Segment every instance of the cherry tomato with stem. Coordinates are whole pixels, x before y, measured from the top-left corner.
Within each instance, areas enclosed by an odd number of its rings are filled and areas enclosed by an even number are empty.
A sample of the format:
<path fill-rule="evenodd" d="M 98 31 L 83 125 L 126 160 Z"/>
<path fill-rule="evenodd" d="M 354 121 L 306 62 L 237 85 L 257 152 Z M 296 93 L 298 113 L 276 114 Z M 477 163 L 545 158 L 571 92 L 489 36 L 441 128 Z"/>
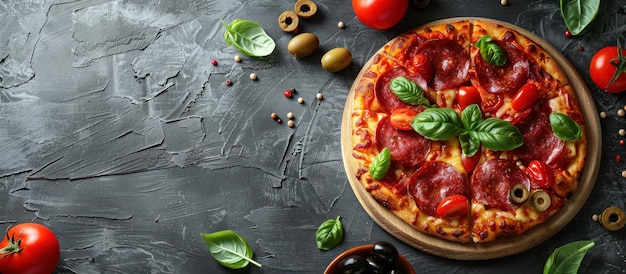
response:
<path fill-rule="evenodd" d="M 35 223 L 21 223 L 8 229 L 6 236 L 0 243 L 0 273 L 43 274 L 49 274 L 53 272 L 57 266 L 60 256 L 60 249 L 58 241 L 53 232 L 45 226 Z"/>
<path fill-rule="evenodd" d="M 461 110 L 465 109 L 468 105 L 476 104 L 480 105 L 482 101 L 482 100 L 481 96 L 478 90 L 473 86 L 460 86 L 457 92 L 457 102 Z"/>
<path fill-rule="evenodd" d="M 352 0 L 352 6 L 358 19 L 365 25 L 373 29 L 384 30 L 391 28 L 401 21 L 405 16 L 408 9 L 409 0 Z"/>
<path fill-rule="evenodd" d="M 513 98 L 511 102 L 511 107 L 516 111 L 521 112 L 531 107 L 539 96 L 539 90 L 534 81 L 530 80 L 522 86 L 518 91 Z"/>
<path fill-rule="evenodd" d="M 436 214 L 440 217 L 444 218 L 445 217 L 456 217 L 460 216 L 467 215 L 469 210 L 469 201 L 467 197 L 459 194 L 460 195 L 455 195 L 449 196 L 443 199 L 439 204 L 436 210 Z"/>
<path fill-rule="evenodd" d="M 395 128 L 401 130 L 412 130 L 413 128 L 411 125 L 411 123 L 417 114 L 416 112 L 408 108 L 397 108 L 391 113 L 390 118 L 390 124 Z"/>
<path fill-rule="evenodd" d="M 617 46 L 611 46 L 605 47 L 597 51 L 592 57 L 589 70 L 592 81 L 600 88 L 611 93 L 616 93 L 626 91 L 626 49 L 622 48 L 618 39 Z"/>
<path fill-rule="evenodd" d="M 550 188 L 554 183 L 554 176 L 551 170 L 544 161 L 536 160 L 532 160 L 528 165 L 525 170 L 525 172 L 533 182 L 542 188 Z"/>

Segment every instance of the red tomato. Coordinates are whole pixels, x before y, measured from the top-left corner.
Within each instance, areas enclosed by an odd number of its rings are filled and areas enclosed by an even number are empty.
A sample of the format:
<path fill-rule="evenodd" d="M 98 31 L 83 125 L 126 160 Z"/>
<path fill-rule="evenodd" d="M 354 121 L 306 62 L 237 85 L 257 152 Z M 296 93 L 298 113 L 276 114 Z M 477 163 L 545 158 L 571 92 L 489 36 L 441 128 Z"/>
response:
<path fill-rule="evenodd" d="M 427 82 L 431 81 L 434 75 L 434 68 L 431 61 L 429 60 L 425 54 L 420 53 L 416 53 L 413 57 L 411 61 L 412 61 L 412 67 L 414 71 L 422 76 Z"/>
<path fill-rule="evenodd" d="M 517 111 L 521 112 L 531 107 L 539 96 L 539 90 L 536 84 L 531 79 L 527 83 L 522 86 L 513 98 L 511 104 L 512 108 Z"/>
<path fill-rule="evenodd" d="M 7 236 L 0 242 L 0 273 L 4 273 L 9 274 L 13 273 L 28 274 L 49 274 L 54 271 L 58 263 L 60 256 L 60 249 L 58 241 L 53 232 L 46 227 L 42 225 L 34 223 L 22 223 L 10 228 L 7 232 Z"/>
<path fill-rule="evenodd" d="M 462 153 L 461 157 L 462 163 L 463 166 L 468 173 L 468 174 L 472 172 L 473 172 L 479 161 L 481 156 L 480 149 L 479 149 L 477 153 L 470 157 Z"/>
<path fill-rule="evenodd" d="M 390 124 L 395 128 L 401 130 L 411 130 L 413 129 L 411 125 L 412 120 L 414 119 L 417 114 L 416 112 L 410 109 L 406 108 L 397 108 L 391 113 L 390 118 Z"/>
<path fill-rule="evenodd" d="M 469 105 L 476 104 L 480 105 L 482 100 L 479 91 L 473 86 L 460 86 L 457 92 L 457 102 L 462 111 L 464 109 Z"/>
<path fill-rule="evenodd" d="M 608 92 L 614 93 L 626 91 L 626 49 L 621 48 L 621 60 L 618 51 L 618 46 L 609 46 L 601 49 L 594 54 L 591 60 L 589 70 L 592 81 L 599 87 Z M 616 73 L 617 71 L 619 74 L 618 78 L 610 85 L 609 84 L 612 78 Z"/>
<path fill-rule="evenodd" d="M 373 29 L 382 30 L 389 29 L 401 21 L 404 17 L 408 8 L 408 0 L 352 0 L 352 6 L 358 19 L 365 25 Z"/>
<path fill-rule="evenodd" d="M 542 188 L 550 188 L 554 183 L 554 176 L 551 170 L 545 162 L 537 160 L 532 160 L 528 165 L 526 169 L 525 168 L 525 173 L 529 176 L 532 182 L 533 182 Z"/>
<path fill-rule="evenodd" d="M 445 198 L 440 202 L 436 210 L 436 214 L 440 217 L 455 217 L 460 216 L 467 215 L 469 210 L 469 202 L 468 198 L 463 195 L 453 195 Z"/>

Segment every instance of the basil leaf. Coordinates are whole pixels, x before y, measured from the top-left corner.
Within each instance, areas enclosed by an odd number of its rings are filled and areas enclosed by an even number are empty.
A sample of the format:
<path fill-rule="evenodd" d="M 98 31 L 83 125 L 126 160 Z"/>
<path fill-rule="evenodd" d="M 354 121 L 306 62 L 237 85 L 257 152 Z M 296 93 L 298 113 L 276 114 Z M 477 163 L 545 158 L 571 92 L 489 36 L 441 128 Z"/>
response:
<path fill-rule="evenodd" d="M 560 0 L 560 8 L 561 14 L 568 29 L 572 35 L 577 35 L 583 32 L 587 27 L 595 18 L 599 11 L 600 4 L 600 0 L 587 0 L 583 1 L 579 0 Z"/>
<path fill-rule="evenodd" d="M 469 157 L 471 157 L 479 150 L 480 146 L 480 141 L 476 135 L 477 134 L 470 132 L 465 133 L 467 134 L 463 134 L 459 136 L 459 142 L 460 142 L 463 153 Z"/>
<path fill-rule="evenodd" d="M 269 55 L 275 50 L 275 42 L 264 30 L 260 24 L 249 20 L 241 19 L 236 19 L 228 26 L 223 20 L 222 23 L 226 29 L 224 36 L 225 41 L 228 46 L 234 46 L 242 53 L 249 56 L 260 57 Z"/>
<path fill-rule="evenodd" d="M 337 245 L 342 241 L 344 232 L 342 224 L 340 220 L 340 216 L 337 216 L 337 218 L 326 221 L 319 226 L 316 232 L 316 243 L 318 248 L 322 250 L 329 250 Z"/>
<path fill-rule="evenodd" d="M 506 55 L 504 51 L 497 43 L 493 42 L 491 36 L 483 36 L 474 44 L 480 51 L 481 57 L 486 61 L 491 64 L 495 66 L 502 66 L 506 64 L 507 60 Z"/>
<path fill-rule="evenodd" d="M 578 139 L 582 134 L 582 130 L 579 124 L 577 123 L 567 115 L 560 113 L 551 113 L 549 117 L 550 123 L 553 131 L 556 136 L 565 141 L 574 141 Z"/>
<path fill-rule="evenodd" d="M 386 174 L 390 166 L 391 161 L 390 152 L 389 148 L 386 147 L 381 150 L 381 152 L 373 158 L 369 168 L 369 171 L 373 179 L 377 180 L 381 180 Z"/>
<path fill-rule="evenodd" d="M 472 132 L 486 148 L 496 151 L 500 151 L 511 150 L 521 146 L 524 142 L 523 136 L 518 128 L 507 122 L 496 118 L 489 118 L 480 122 Z"/>
<path fill-rule="evenodd" d="M 545 274 L 569 274 L 569 273 L 573 274 L 577 273 L 583 259 L 588 250 L 592 248 L 595 244 L 593 241 L 584 240 L 570 243 L 557 248 L 553 252 L 546 261 L 543 272 Z"/>
<path fill-rule="evenodd" d="M 462 121 L 464 126 L 466 130 L 473 130 L 482 120 L 482 114 L 477 104 L 473 104 L 469 106 L 468 106 L 462 111 L 461 116 Z"/>
<path fill-rule="evenodd" d="M 426 138 L 431 140 L 444 141 L 457 136 L 464 130 L 462 121 L 457 113 L 452 108 L 428 108 L 421 112 L 412 120 L 411 125 L 414 130 Z"/>
<path fill-rule="evenodd" d="M 251 263 L 261 268 L 261 264 L 253 260 L 252 261 L 253 253 L 252 249 L 245 239 L 235 232 L 231 230 L 225 230 L 207 234 L 201 234 L 211 254 L 218 263 L 226 267 L 233 269 L 240 269 L 245 267 L 250 263 Z"/>
<path fill-rule="evenodd" d="M 424 92 L 421 87 L 414 82 L 404 77 L 400 76 L 393 79 L 390 83 L 390 87 L 393 93 L 402 101 L 408 104 L 415 105 L 430 105 L 430 101 L 425 97 Z"/>

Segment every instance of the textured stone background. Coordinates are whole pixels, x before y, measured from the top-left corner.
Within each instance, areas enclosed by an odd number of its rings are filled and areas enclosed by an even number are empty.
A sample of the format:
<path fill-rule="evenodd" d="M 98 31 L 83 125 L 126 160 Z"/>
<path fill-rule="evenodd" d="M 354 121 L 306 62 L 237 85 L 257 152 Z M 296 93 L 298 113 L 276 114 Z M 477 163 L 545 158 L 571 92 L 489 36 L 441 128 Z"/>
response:
<path fill-rule="evenodd" d="M 565 29 L 557 1 L 512 1 L 505 7 L 497 1 L 454 1 L 434 0 L 426 10 L 410 8 L 405 20 L 389 31 L 377 31 L 366 28 L 355 17 L 350 1 L 317 0 L 318 15 L 301 23 L 301 31 L 314 32 L 320 37 L 320 49 L 305 59 L 293 59 L 285 49 L 292 35 L 281 32 L 276 22 L 281 11 L 292 9 L 295 1 L 251 0 L 24 1 L 6 0 L 0 2 L 0 231 L 17 223 L 34 221 L 52 228 L 61 243 L 61 258 L 57 273 L 321 273 L 330 259 L 349 247 L 384 240 L 393 242 L 420 273 L 541 273 L 546 258 L 554 248 L 575 240 L 590 239 L 597 243 L 585 258 L 580 273 L 626 273 L 626 229 L 611 233 L 590 218 L 612 204 L 626 209 L 625 179 L 620 175 L 626 164 L 614 161 L 617 154 L 626 155 L 626 148 L 618 145 L 618 129 L 626 127 L 626 118 L 615 115 L 626 103 L 623 95 L 606 94 L 592 85 L 588 75 L 588 64 L 593 52 L 620 39 L 625 45 L 626 17 L 624 0 L 602 1 L 601 13 L 585 35 L 568 39 L 562 35 Z M 355 198 L 344 171 L 340 151 L 340 131 L 343 108 L 349 88 L 364 63 L 387 41 L 407 30 L 433 20 L 461 16 L 481 16 L 514 23 L 539 35 L 563 52 L 589 84 L 598 108 L 609 116 L 602 120 L 603 146 L 602 166 L 593 193 L 579 214 L 559 234 L 527 252 L 505 258 L 485 261 L 458 261 L 435 257 L 399 242 L 374 223 Z M 200 234 L 225 229 L 233 229 L 249 240 L 262 267 L 233 272 L 218 265 L 209 254 Z M 230 22 L 239 17 L 259 22 L 278 45 L 272 56 L 256 59 L 245 57 L 240 64 L 233 61 L 236 50 L 224 44 L 222 20 Z M 323 253 L 315 247 L 314 234 L 319 223 L 340 215 L 347 233 L 341 245 Z M 333 74 L 322 71 L 318 61 L 325 51 L 335 47 L 346 47 L 352 50 L 354 61 L 345 71 Z M 295 114 L 296 128 L 278 124 L 268 117 L 273 111 L 284 117 L 289 111 Z M 282 90 L 295 87 L 304 104 L 283 97 Z M 247 78 L 252 71 L 259 76 L 256 82 Z M 346 29 L 336 28 L 339 21 L 346 22 Z M 322 101 L 314 97 L 319 91 L 325 95 Z M 234 83 L 230 88 L 223 84 L 228 79 Z"/>

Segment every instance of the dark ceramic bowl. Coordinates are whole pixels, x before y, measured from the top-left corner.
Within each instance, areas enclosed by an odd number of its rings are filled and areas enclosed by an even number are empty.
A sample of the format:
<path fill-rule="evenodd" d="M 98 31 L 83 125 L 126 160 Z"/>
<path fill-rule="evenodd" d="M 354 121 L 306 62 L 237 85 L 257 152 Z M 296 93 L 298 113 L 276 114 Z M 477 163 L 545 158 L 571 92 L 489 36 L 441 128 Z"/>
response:
<path fill-rule="evenodd" d="M 359 255 L 363 257 L 369 256 L 374 245 L 372 243 L 367 245 L 363 245 L 351 248 L 345 251 L 332 260 L 324 272 L 324 274 L 334 274 L 338 272 L 338 266 L 343 259 L 350 255 Z M 406 259 L 406 258 L 399 254 L 399 258 L 398 262 L 399 268 L 404 274 L 416 274 L 413 268 L 410 264 Z"/>

